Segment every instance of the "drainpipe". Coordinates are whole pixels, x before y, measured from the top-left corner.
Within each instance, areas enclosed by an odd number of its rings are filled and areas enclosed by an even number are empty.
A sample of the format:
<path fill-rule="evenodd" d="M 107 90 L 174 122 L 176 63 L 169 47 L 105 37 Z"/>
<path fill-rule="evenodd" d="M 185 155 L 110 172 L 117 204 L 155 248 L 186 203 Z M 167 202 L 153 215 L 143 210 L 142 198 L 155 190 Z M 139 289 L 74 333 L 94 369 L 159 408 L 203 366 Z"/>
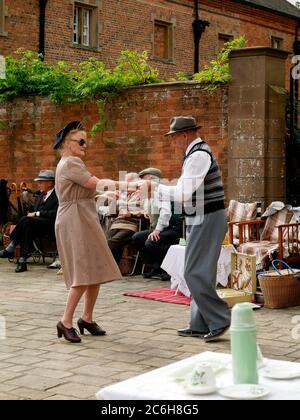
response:
<path fill-rule="evenodd" d="M 45 24 L 46 10 L 47 0 L 39 0 L 40 13 L 39 24 L 39 53 L 42 54 L 42 60 L 44 60 L 45 52 Z"/>
<path fill-rule="evenodd" d="M 291 118 L 296 128 L 298 125 L 298 101 L 299 81 L 297 78 L 294 82 L 294 92 L 292 92 L 294 96 L 294 113 Z M 296 28 L 295 36 L 295 40 L 293 46 L 293 52 L 295 56 L 300 56 L 300 41 L 298 36 L 300 27 L 300 22 L 298 22 L 298 24 Z"/>
<path fill-rule="evenodd" d="M 201 37 L 206 27 L 207 27 L 211 24 L 207 21 L 199 19 L 199 5 L 198 0 L 194 0 L 194 9 L 195 19 L 193 23 L 194 41 L 195 45 L 194 66 L 194 73 L 198 73 L 199 71 L 199 50 Z"/>

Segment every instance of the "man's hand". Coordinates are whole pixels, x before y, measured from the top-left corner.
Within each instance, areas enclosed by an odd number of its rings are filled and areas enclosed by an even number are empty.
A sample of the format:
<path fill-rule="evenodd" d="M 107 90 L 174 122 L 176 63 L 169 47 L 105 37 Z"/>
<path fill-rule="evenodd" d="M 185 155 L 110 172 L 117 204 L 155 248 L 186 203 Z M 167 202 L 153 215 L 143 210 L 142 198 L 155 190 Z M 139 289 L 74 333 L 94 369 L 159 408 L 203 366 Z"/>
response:
<path fill-rule="evenodd" d="M 160 239 L 160 231 L 158 230 L 154 230 L 148 237 L 149 240 L 155 241 L 159 241 Z"/>
<path fill-rule="evenodd" d="M 28 212 L 27 217 L 35 217 L 36 216 L 36 212 L 31 212 L 33 213 L 29 213 Z"/>

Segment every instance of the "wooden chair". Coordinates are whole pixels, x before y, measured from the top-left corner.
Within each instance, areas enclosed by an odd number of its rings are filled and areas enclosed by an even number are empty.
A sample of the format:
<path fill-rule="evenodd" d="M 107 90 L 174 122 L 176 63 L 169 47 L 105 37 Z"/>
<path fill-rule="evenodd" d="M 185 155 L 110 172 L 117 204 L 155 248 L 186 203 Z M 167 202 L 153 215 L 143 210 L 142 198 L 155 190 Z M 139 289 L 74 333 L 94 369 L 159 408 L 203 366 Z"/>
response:
<path fill-rule="evenodd" d="M 237 223 L 247 220 L 255 220 L 261 216 L 261 202 L 246 203 L 242 203 L 235 200 L 231 200 L 228 207 L 227 211 L 228 221 L 228 225 L 229 243 L 235 246 L 239 245 L 239 231 Z"/>
<path fill-rule="evenodd" d="M 300 263 L 300 223 L 297 222 L 292 212 L 285 207 L 281 210 L 263 220 L 257 220 L 243 221 L 235 223 L 238 229 L 239 235 L 237 249 L 240 252 L 253 255 L 256 255 L 258 270 L 268 268 L 269 261 L 275 256 L 279 259 L 287 261 L 289 263 Z"/>

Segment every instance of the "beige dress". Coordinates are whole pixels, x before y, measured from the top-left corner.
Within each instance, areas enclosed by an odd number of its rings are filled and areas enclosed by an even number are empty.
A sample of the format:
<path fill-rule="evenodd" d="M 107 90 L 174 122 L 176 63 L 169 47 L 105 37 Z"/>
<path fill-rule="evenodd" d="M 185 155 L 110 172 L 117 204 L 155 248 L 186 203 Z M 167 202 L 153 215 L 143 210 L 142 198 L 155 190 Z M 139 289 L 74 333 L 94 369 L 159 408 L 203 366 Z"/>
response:
<path fill-rule="evenodd" d="M 87 170 L 82 160 L 76 157 L 63 157 L 58 164 L 56 172 L 56 185 L 55 187 L 59 202 L 59 206 L 55 225 L 55 229 L 58 251 L 63 271 L 64 278 L 67 288 L 78 286 L 86 286 L 109 282 L 121 278 L 122 276 L 108 246 L 106 238 L 101 228 L 96 210 L 95 201 L 95 191 L 82 187 L 90 179 L 91 175 Z"/>

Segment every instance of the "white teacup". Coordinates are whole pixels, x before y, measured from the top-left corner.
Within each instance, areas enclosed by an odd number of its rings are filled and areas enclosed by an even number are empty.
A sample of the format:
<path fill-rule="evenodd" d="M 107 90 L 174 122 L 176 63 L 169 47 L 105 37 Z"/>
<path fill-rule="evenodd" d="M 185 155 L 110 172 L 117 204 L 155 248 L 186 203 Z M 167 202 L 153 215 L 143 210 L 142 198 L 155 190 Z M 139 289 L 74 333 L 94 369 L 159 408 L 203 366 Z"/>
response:
<path fill-rule="evenodd" d="M 188 378 L 185 385 L 188 392 L 194 394 L 206 394 L 214 392 L 217 390 L 215 376 L 211 364 L 207 362 L 201 362 L 196 365 L 191 374 Z"/>

